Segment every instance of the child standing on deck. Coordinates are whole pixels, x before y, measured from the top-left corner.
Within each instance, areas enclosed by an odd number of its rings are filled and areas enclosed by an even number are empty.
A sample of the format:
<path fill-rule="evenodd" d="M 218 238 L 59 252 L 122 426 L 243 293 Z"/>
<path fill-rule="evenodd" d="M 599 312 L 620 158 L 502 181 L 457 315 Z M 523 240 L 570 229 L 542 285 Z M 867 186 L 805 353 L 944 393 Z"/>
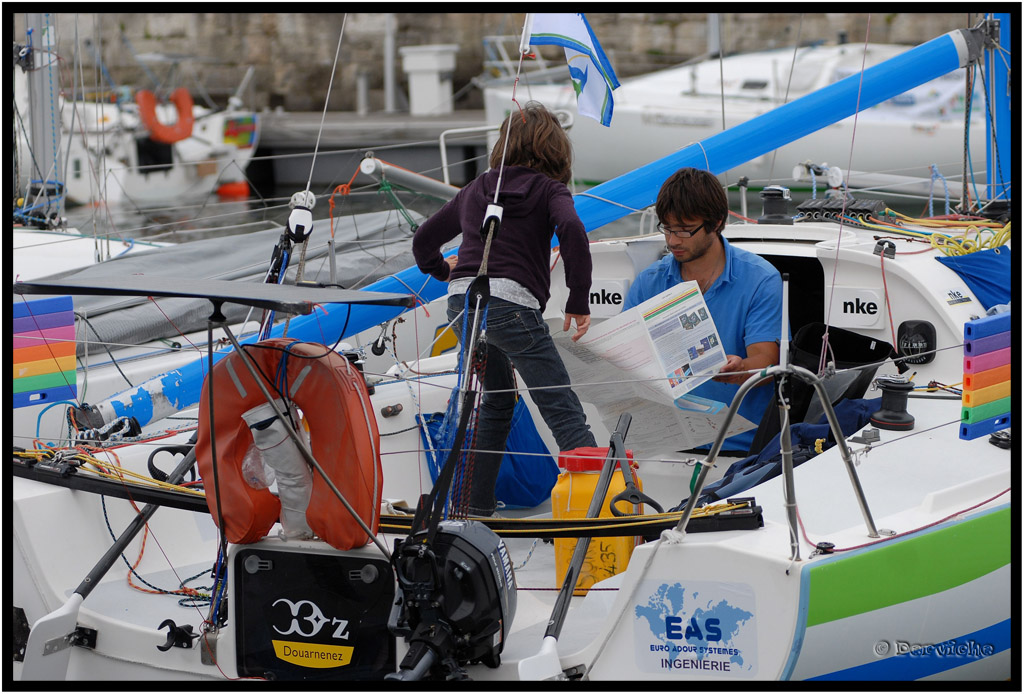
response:
<path fill-rule="evenodd" d="M 561 451 L 597 444 L 541 314 L 550 296 L 550 258 L 552 236 L 558 237 L 568 293 L 563 331 L 575 323 L 574 342 L 584 335 L 590 326 L 589 295 L 592 267 L 588 239 L 566 184 L 571 180 L 572 145 L 554 114 L 534 101 L 505 119 L 489 159 L 489 170 L 474 180 L 417 229 L 413 239 L 413 253 L 420 270 L 448 283 L 448 321 L 454 321 L 464 310 L 465 294 L 483 262 L 484 242 L 480 233 L 486 210 L 499 188 L 497 203 L 503 207 L 502 222 L 490 246 L 487 264 L 490 290 L 486 337 L 486 365 L 483 376 L 483 394 L 477 418 L 474 467 L 469 492 L 468 510 L 471 515 L 491 516 L 496 506 L 494 490 L 516 402 L 513 364 L 531 390 L 531 395 Z M 461 233 L 463 237 L 458 256 L 443 258 L 439 249 Z M 461 320 L 473 325 L 473 307 L 452 327 L 462 339 Z"/>

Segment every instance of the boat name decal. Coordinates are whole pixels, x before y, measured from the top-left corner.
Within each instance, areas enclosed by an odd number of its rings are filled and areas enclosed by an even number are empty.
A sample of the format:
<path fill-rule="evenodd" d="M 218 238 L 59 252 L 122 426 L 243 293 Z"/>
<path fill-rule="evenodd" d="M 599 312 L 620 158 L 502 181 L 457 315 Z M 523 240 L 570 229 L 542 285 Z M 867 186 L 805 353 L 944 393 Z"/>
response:
<path fill-rule="evenodd" d="M 658 581 L 645 581 L 636 594 L 649 596 L 637 602 L 633 609 L 634 656 L 637 667 L 643 672 L 696 671 L 742 677 L 755 677 L 757 672 L 756 612 L 754 590 L 746 584 L 699 581 L 684 583 L 662 583 Z"/>
<path fill-rule="evenodd" d="M 272 640 L 275 653 L 278 659 L 303 667 L 314 668 L 332 668 L 345 666 L 351 664 L 354 648 L 350 646 L 341 646 Z"/>

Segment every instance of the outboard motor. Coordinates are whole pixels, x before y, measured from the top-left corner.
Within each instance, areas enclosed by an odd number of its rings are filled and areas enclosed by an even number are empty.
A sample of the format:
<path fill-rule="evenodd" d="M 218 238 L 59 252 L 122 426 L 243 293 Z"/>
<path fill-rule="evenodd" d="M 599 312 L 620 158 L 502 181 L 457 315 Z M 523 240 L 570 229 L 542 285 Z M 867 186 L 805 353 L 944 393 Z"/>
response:
<path fill-rule="evenodd" d="M 396 672 L 386 675 L 386 679 L 417 681 L 421 679 L 448 680 L 469 679 L 462 666 L 477 661 L 496 669 L 515 614 L 517 589 L 511 560 L 504 542 L 482 522 L 471 520 L 443 520 L 453 476 L 461 454 L 479 393 L 480 361 L 473 358 L 486 342 L 476 321 L 459 362 L 467 365 L 462 391 L 458 425 L 450 452 L 430 492 L 420 497 L 409 535 L 396 543 L 392 558 L 400 596 L 395 600 L 388 626 L 395 635 L 404 636 L 410 648 Z M 483 265 L 467 292 L 480 311 L 489 299 L 489 281 Z M 490 205 L 482 229 L 485 240 L 485 254 L 500 225 L 500 206 Z"/>
<path fill-rule="evenodd" d="M 470 520 L 449 520 L 438 523 L 432 542 L 428 542 L 426 529 L 397 543 L 394 558 L 400 596 L 396 601 L 388 625 L 393 633 L 406 638 L 410 648 L 396 673 L 388 674 L 385 679 L 408 680 L 432 679 L 437 680 L 468 679 L 461 665 L 477 662 L 496 668 L 515 613 L 516 605 L 516 585 L 512 563 L 504 542 L 482 522 Z"/>

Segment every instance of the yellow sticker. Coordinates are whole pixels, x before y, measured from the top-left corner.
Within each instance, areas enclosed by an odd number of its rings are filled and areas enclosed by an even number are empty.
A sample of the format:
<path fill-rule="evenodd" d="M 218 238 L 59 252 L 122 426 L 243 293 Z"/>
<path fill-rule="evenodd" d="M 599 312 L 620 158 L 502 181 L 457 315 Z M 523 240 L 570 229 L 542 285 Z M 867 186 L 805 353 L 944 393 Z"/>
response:
<path fill-rule="evenodd" d="M 281 660 L 304 667 L 313 668 L 331 668 L 345 666 L 351 663 L 354 648 L 350 646 L 337 646 L 309 643 L 272 640 L 276 656 Z"/>
<path fill-rule="evenodd" d="M 458 337 L 450 327 L 444 326 L 435 329 L 434 344 L 430 356 L 438 356 L 454 348 L 458 345 Z"/>

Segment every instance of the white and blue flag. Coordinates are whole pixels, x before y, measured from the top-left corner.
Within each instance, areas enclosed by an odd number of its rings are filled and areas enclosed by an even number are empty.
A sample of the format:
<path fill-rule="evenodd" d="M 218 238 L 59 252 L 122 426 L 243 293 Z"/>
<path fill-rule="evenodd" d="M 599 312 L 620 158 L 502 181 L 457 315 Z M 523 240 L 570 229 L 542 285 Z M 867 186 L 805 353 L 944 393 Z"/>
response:
<path fill-rule="evenodd" d="M 610 125 L 613 109 L 612 91 L 620 85 L 611 66 L 583 13 L 531 13 L 527 33 L 529 45 L 556 45 L 564 48 L 574 90 L 576 92 L 578 113 L 593 118 L 605 126 Z"/>

